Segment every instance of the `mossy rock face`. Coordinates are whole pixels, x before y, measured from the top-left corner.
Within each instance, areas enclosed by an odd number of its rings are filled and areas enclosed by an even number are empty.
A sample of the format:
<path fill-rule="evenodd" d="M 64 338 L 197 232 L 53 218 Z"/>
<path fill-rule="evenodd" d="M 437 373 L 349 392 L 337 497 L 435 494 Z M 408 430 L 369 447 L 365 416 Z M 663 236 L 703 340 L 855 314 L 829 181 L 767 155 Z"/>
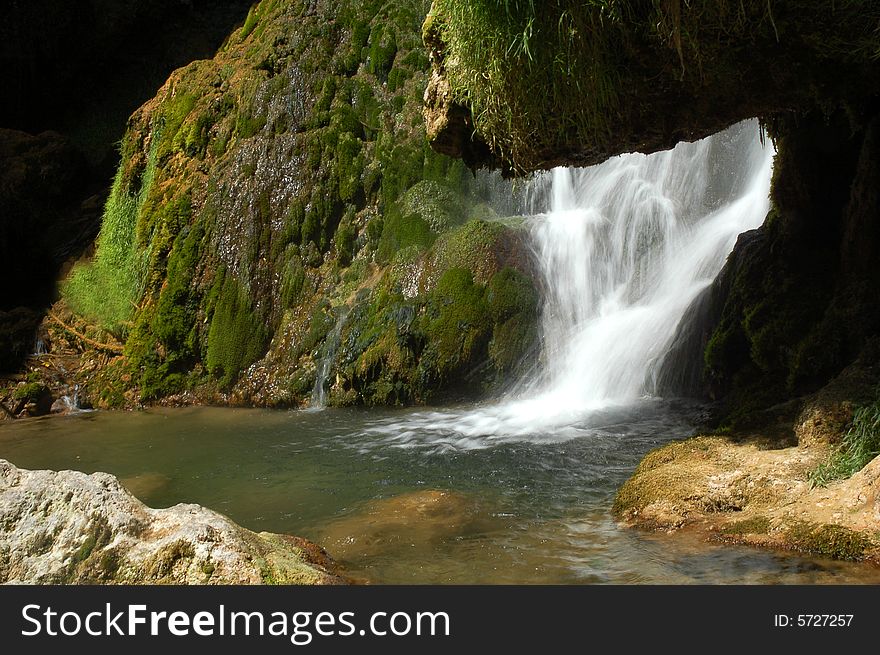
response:
<path fill-rule="evenodd" d="M 495 259 L 461 258 L 458 266 L 436 267 L 445 246 L 439 240 L 426 254 L 413 247 L 399 253 L 394 263 L 372 290 L 359 295 L 345 319 L 333 368 L 337 373 L 330 390 L 332 404 L 403 404 L 465 398 L 499 391 L 535 361 L 537 340 L 538 294 L 530 277 L 511 266 L 502 266 Z M 504 239 L 517 239 L 512 229 L 497 225 Z"/>
<path fill-rule="evenodd" d="M 712 134 L 742 119 L 773 114 L 781 108 L 809 109 L 862 100 L 875 95 L 880 72 L 878 61 L 880 8 L 862 1 L 843 4 L 778 0 L 771 3 L 701 0 L 696 2 L 566 1 L 554 3 L 435 0 L 422 32 L 436 71 L 426 95 L 429 136 L 436 150 L 461 157 L 473 164 L 503 167 L 512 172 L 597 163 L 625 151 L 653 152 Z"/>
<path fill-rule="evenodd" d="M 717 312 L 705 349 L 705 376 L 710 394 L 723 402 L 722 423 L 734 428 L 752 422 L 752 416 L 773 405 L 816 391 L 859 357 L 880 329 L 880 299 L 866 290 L 880 283 L 877 268 L 865 265 L 880 253 L 880 240 L 873 225 L 880 216 L 880 199 L 869 179 L 875 181 L 880 160 L 880 118 L 866 109 L 857 128 L 841 113 L 828 117 L 813 115 L 775 123 L 777 153 L 771 196 L 773 206 L 762 228 L 742 235 L 712 290 L 712 300 Z"/>
<path fill-rule="evenodd" d="M 410 403 L 429 397 L 431 384 L 452 385 L 451 370 L 467 369 L 488 356 L 489 342 L 500 370 L 513 374 L 513 362 L 533 332 L 507 323 L 493 342 L 494 320 L 487 315 L 474 329 L 474 347 L 452 362 L 438 361 L 422 376 L 419 362 L 430 343 L 435 358 L 451 353 L 445 327 L 447 308 L 430 320 L 424 316 L 436 283 L 448 269 L 466 268 L 483 309 L 489 278 L 506 265 L 528 271 L 511 230 L 484 220 L 458 227 L 474 216 L 493 220 L 494 181 L 473 177 L 461 162 L 434 153 L 426 142 L 421 105 L 428 69 L 419 31 L 428 6 L 417 0 L 394 3 L 364 3 L 340 0 L 321 3 L 262 1 L 211 60 L 197 61 L 175 72 L 155 98 L 132 115 L 94 258 L 76 264 L 61 293 L 77 315 L 125 342 L 125 365 L 112 368 L 119 384 L 105 378 L 101 386 L 109 404 L 134 395 L 144 402 L 162 402 L 169 397 L 278 406 L 308 403 L 322 361 L 331 361 L 331 397 L 345 403 Z M 436 241 L 457 230 L 466 230 L 435 248 Z M 534 320 L 534 311 L 517 313 L 518 321 Z M 476 393 L 486 390 L 482 381 L 468 388 Z M 352 329 L 360 336 L 347 343 Z"/>

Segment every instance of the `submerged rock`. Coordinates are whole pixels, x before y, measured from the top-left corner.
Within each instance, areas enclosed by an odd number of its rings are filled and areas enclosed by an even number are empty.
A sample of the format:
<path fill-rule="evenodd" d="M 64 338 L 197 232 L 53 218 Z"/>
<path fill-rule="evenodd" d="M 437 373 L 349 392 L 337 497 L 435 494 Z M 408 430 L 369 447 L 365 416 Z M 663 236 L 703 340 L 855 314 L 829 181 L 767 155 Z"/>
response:
<path fill-rule="evenodd" d="M 347 560 L 390 555 L 401 549 L 407 550 L 418 549 L 429 553 L 443 543 L 484 531 L 497 524 L 476 499 L 465 494 L 442 490 L 426 490 L 397 495 L 368 503 L 355 513 L 335 521 L 322 531 L 322 539 L 339 557 Z"/>
<path fill-rule="evenodd" d="M 345 581 L 333 572 L 333 561 L 317 546 L 297 537 L 266 533 L 255 533 L 238 526 L 224 516 L 195 504 L 180 504 L 167 509 L 151 509 L 136 499 L 113 476 L 103 473 L 88 474 L 72 471 L 27 471 L 0 459 L 0 582 L 8 583 L 235 584 L 339 584 Z"/>

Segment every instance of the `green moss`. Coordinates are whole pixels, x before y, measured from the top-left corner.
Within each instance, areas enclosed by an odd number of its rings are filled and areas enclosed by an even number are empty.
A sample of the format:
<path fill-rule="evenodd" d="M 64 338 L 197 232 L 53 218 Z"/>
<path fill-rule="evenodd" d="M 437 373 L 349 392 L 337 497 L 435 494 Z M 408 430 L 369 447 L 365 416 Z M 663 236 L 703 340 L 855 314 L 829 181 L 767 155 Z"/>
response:
<path fill-rule="evenodd" d="M 81 384 L 92 399 L 92 403 L 103 409 L 123 409 L 126 405 L 126 391 L 132 386 L 129 363 L 123 359 L 115 359 L 98 371 L 89 375 L 88 379 L 84 380 Z"/>
<path fill-rule="evenodd" d="M 534 353 L 538 336 L 538 294 L 531 280 L 517 270 L 507 267 L 492 276 L 487 287 L 487 303 L 494 325 L 488 352 L 497 374 L 502 379 L 509 379 L 525 365 L 529 363 L 529 355 Z"/>
<path fill-rule="evenodd" d="M 761 535 L 769 533 L 771 525 L 769 519 L 765 516 L 756 516 L 746 519 L 737 521 L 724 525 L 721 530 L 722 534 L 729 536 L 750 535 L 750 534 Z"/>
<path fill-rule="evenodd" d="M 211 579 L 210 578 L 216 570 L 214 563 L 209 560 L 205 560 L 201 565 L 201 570 L 205 575 L 207 579 Z"/>
<path fill-rule="evenodd" d="M 182 129 L 184 122 L 196 106 L 198 99 L 193 93 L 180 93 L 172 96 L 170 100 L 164 105 L 156 127 L 158 135 L 158 143 L 156 155 L 158 162 L 164 162 L 172 153 L 181 149 L 186 139 L 186 135 Z"/>
<path fill-rule="evenodd" d="M 414 213 L 404 214 L 395 208 L 386 215 L 381 236 L 377 244 L 376 261 L 384 264 L 390 262 L 396 252 L 414 246 L 421 251 L 427 250 L 432 244 L 436 237 L 429 224 L 419 215 Z"/>
<path fill-rule="evenodd" d="M 111 541 L 112 537 L 112 532 L 106 519 L 98 513 L 91 517 L 87 531 L 83 542 L 80 547 L 71 557 L 71 564 L 75 567 L 81 565 L 85 562 L 97 551 L 101 549 Z"/>
<path fill-rule="evenodd" d="M 369 71 L 378 78 L 385 80 L 393 64 L 397 51 L 397 41 L 395 31 L 391 26 L 378 23 L 372 29 L 368 41 L 369 52 L 367 62 Z"/>
<path fill-rule="evenodd" d="M 44 394 L 48 392 L 48 388 L 44 384 L 37 382 L 31 382 L 17 387 L 13 393 L 13 398 L 18 401 L 31 402 L 37 402 Z"/>
<path fill-rule="evenodd" d="M 843 526 L 831 524 L 816 524 L 801 521 L 793 525 L 785 534 L 785 539 L 793 549 L 843 560 L 858 560 L 863 559 L 865 552 L 875 546 L 872 540 L 864 534 L 852 530 Z"/>
<path fill-rule="evenodd" d="M 160 580 L 168 578 L 173 572 L 178 563 L 190 560 L 196 555 L 193 546 L 189 543 L 183 540 L 177 540 L 159 549 L 144 565 L 145 579 Z"/>
<path fill-rule="evenodd" d="M 219 382 L 222 387 L 230 387 L 242 370 L 257 360 L 264 353 L 268 338 L 266 329 L 259 317 L 255 314 L 251 300 L 242 284 L 231 274 L 218 275 L 219 291 L 208 334 L 205 362 L 208 370 Z"/>
<path fill-rule="evenodd" d="M 350 220 L 344 220 L 339 226 L 336 231 L 335 238 L 335 249 L 340 266 L 350 266 L 355 247 L 356 231 Z"/>
<path fill-rule="evenodd" d="M 282 307 L 287 308 L 295 306 L 300 299 L 305 280 L 305 270 L 303 266 L 298 247 L 294 245 L 289 247 L 282 259 L 282 263 L 280 267 L 282 272 L 282 278 L 280 300 Z"/>
<path fill-rule="evenodd" d="M 474 220 L 466 223 L 462 226 L 441 235 L 433 249 L 434 264 L 440 270 L 459 267 L 469 269 L 480 282 L 486 283 L 494 268 L 495 254 L 498 250 L 499 242 L 507 234 L 509 229 L 500 223 L 487 222 Z"/>
<path fill-rule="evenodd" d="M 303 352 L 310 352 L 317 348 L 334 326 L 336 321 L 331 312 L 328 304 L 322 304 L 313 311 L 310 318 L 308 330 L 302 343 L 302 348 Z"/>
<path fill-rule="evenodd" d="M 467 365 L 481 361 L 485 356 L 485 352 L 491 333 L 491 319 L 484 286 L 474 283 L 472 272 L 463 268 L 450 268 L 441 275 L 427 301 L 425 332 L 428 344 L 421 365 L 429 375 L 434 376 L 441 383 L 448 381 L 450 376 L 459 371 Z"/>
<path fill-rule="evenodd" d="M 435 233 L 441 233 L 465 222 L 467 215 L 466 205 L 460 193 L 444 184 L 433 180 L 422 180 L 407 190 L 400 200 L 400 205 L 402 213 L 416 213 L 426 222 Z"/>
<path fill-rule="evenodd" d="M 118 336 L 126 334 L 129 320 L 143 293 L 147 267 L 148 253 L 146 245 L 138 243 L 136 237 L 139 214 L 151 191 L 156 172 L 156 138 L 140 176 L 140 182 L 135 192 L 131 191 L 131 183 L 124 166 L 118 170 L 103 214 L 101 231 L 96 242 L 96 254 L 93 261 L 75 266 L 69 278 L 62 286 L 62 293 L 74 311 L 97 322 L 100 326 Z"/>
<path fill-rule="evenodd" d="M 258 7 L 260 5 L 255 5 L 250 8 L 240 34 L 242 39 L 246 39 L 254 30 L 257 25 L 259 20 Z"/>

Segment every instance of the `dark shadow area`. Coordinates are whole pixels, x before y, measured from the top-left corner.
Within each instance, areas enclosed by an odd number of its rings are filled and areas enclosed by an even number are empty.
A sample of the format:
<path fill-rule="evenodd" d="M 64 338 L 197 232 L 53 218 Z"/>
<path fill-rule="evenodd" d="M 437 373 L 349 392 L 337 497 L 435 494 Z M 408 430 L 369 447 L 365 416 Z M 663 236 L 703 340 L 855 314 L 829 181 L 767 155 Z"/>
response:
<path fill-rule="evenodd" d="M 36 329 L 55 294 L 55 285 L 65 266 L 89 248 L 98 232 L 103 205 L 118 159 L 116 144 L 123 136 L 129 114 L 154 95 L 173 70 L 197 59 L 210 58 L 247 14 L 251 0 L 85 0 L 77 3 L 48 0 L 13 0 L 0 25 L 0 69 L 4 82 L 4 102 L 0 104 L 0 280 L 0 371 L 15 371 L 34 347 Z"/>

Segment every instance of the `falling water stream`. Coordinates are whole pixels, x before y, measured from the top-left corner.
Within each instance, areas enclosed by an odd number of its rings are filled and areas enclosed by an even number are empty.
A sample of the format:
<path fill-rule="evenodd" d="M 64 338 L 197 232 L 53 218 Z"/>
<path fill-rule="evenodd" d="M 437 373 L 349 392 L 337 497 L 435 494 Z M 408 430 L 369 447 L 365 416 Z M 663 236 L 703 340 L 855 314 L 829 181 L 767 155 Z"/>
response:
<path fill-rule="evenodd" d="M 739 234 L 760 225 L 768 212 L 773 149 L 763 143 L 756 121 L 746 121 L 702 141 L 681 144 L 669 151 L 651 155 L 627 154 L 586 170 L 558 168 L 536 180 L 531 191 L 531 233 L 545 288 L 542 328 L 542 373 L 515 386 L 503 402 L 465 411 L 426 412 L 401 424 L 374 426 L 375 433 L 407 443 L 446 444 L 456 447 L 482 447 L 504 439 L 556 440 L 574 437 L 604 422 L 606 413 L 658 398 L 657 381 L 665 355 L 689 306 L 719 273 Z"/>
<path fill-rule="evenodd" d="M 695 300 L 719 272 L 739 233 L 760 225 L 767 212 L 773 148 L 762 145 L 756 123 L 747 121 L 711 138 L 654 155 L 625 155 L 590 169 L 553 171 L 534 180 L 528 190 L 531 216 L 528 222 L 543 277 L 542 351 L 539 372 L 514 385 L 504 399 L 492 403 L 440 409 L 280 411 L 211 408 L 157 409 L 134 413 L 97 412 L 0 424 L 0 455 L 21 467 L 110 471 L 147 504 L 158 507 L 194 501 L 225 513 L 247 528 L 303 535 L 320 543 L 356 577 L 385 583 L 679 583 L 880 582 L 880 571 L 855 565 L 693 541 L 685 535 L 660 537 L 619 528 L 609 512 L 614 494 L 649 449 L 692 432 L 703 408 L 698 403 L 677 399 L 660 384 L 670 346 Z M 338 337 L 326 344 L 314 402 L 319 406 Z"/>

